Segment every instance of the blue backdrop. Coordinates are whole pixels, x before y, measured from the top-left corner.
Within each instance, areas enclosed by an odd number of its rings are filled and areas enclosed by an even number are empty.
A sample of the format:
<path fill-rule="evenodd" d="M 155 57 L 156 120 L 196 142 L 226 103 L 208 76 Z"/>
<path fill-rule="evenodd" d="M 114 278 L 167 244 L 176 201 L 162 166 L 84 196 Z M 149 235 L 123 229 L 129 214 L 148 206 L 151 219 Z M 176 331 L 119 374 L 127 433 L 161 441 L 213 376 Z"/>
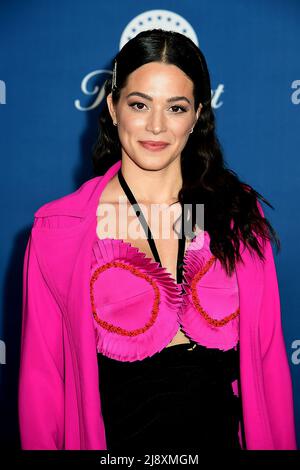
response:
<path fill-rule="evenodd" d="M 223 0 L 181 1 L 88 0 L 82 1 L 0 0 L 0 148 L 2 165 L 1 206 L 2 219 L 0 268 L 2 301 L 0 320 L 1 423 L 0 428 L 1 446 L 19 447 L 17 412 L 17 386 L 20 346 L 23 257 L 34 213 L 43 204 L 73 191 L 88 178 L 92 177 L 91 150 L 96 138 L 98 114 L 103 103 L 102 86 L 110 71 L 111 58 L 127 40 L 143 29 L 163 27 L 185 33 L 198 44 L 206 56 L 211 77 L 218 134 L 229 166 L 243 179 L 264 195 L 275 206 L 275 212 L 264 205 L 266 214 L 281 238 L 282 252 L 275 256 L 281 298 L 283 327 L 294 387 L 298 448 L 300 444 L 300 328 L 298 280 L 300 257 L 297 247 L 299 223 L 298 217 L 300 125 L 300 71 L 299 54 L 300 32 L 299 28 L 300 2 L 296 0 Z"/>

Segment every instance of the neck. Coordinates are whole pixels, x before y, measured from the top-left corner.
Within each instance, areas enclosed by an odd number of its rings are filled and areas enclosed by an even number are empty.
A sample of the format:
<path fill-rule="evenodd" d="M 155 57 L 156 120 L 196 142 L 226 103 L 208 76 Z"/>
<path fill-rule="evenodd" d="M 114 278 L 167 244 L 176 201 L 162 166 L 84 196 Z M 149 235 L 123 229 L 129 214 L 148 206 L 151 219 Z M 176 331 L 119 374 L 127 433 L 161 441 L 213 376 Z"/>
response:
<path fill-rule="evenodd" d="M 122 160 L 121 170 L 124 178 L 138 202 L 146 204 L 159 204 L 172 203 L 178 200 L 178 193 L 182 186 L 182 178 L 180 164 L 180 159 L 178 158 L 166 167 L 158 170 L 150 170 L 141 168 L 133 162 L 127 158 Z"/>

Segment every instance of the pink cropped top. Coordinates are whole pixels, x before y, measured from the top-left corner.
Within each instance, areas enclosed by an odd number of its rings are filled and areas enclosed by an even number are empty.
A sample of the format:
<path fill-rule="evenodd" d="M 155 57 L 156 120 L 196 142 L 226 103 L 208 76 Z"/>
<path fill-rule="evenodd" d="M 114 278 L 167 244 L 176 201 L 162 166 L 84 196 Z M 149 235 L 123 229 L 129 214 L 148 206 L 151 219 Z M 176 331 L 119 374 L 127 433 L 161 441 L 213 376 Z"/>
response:
<path fill-rule="evenodd" d="M 111 238 L 96 239 L 93 245 L 90 284 L 90 294 L 96 338 L 97 351 L 113 359 L 131 362 L 149 357 L 160 351 L 170 343 L 180 327 L 191 340 L 208 348 L 217 348 L 225 351 L 236 347 L 239 339 L 239 296 L 236 272 L 229 277 L 218 259 L 213 256 L 210 250 L 210 238 L 208 232 L 200 231 L 192 240 L 187 248 L 183 258 L 183 275 L 182 284 L 177 283 L 168 271 L 128 242 Z"/>

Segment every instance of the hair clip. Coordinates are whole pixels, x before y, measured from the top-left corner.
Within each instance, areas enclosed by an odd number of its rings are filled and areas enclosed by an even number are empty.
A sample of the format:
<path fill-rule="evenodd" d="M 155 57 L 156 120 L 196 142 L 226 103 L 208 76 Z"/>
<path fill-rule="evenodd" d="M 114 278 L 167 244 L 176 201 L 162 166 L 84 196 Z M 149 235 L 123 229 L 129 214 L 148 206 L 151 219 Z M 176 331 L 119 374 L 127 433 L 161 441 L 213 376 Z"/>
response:
<path fill-rule="evenodd" d="M 116 82 L 117 65 L 117 61 L 115 59 L 114 65 L 112 77 L 112 88 L 110 89 L 114 90 L 117 87 Z"/>

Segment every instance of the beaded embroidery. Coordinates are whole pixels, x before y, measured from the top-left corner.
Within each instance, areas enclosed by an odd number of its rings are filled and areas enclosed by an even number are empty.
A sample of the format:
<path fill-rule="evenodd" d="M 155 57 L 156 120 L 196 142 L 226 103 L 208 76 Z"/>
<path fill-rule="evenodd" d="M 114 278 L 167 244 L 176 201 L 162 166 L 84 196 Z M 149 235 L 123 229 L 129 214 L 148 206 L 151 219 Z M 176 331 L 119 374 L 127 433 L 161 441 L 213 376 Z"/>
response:
<path fill-rule="evenodd" d="M 190 339 L 209 348 L 229 349 L 236 346 L 238 341 L 239 301 L 236 275 L 228 277 L 220 263 L 212 254 L 209 247 L 209 234 L 205 232 L 196 236 L 187 248 L 183 261 L 183 280 L 182 285 L 176 283 L 175 279 L 161 266 L 129 243 L 122 240 L 107 238 L 101 239 L 97 237 L 94 244 L 90 283 L 90 297 L 96 335 L 97 351 L 109 357 L 123 361 L 141 360 L 160 351 L 168 345 L 180 327 Z"/>

